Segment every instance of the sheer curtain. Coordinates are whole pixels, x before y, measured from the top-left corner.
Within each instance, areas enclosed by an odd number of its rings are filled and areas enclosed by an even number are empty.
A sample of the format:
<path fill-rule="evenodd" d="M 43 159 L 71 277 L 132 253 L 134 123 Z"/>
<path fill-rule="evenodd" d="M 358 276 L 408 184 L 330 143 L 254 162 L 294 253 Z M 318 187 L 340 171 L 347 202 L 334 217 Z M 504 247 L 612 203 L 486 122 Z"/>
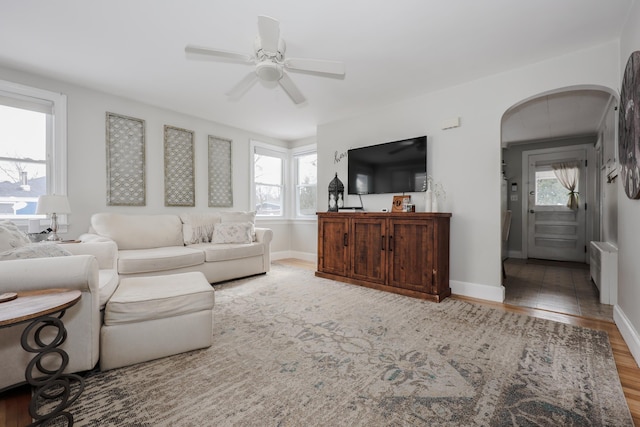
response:
<path fill-rule="evenodd" d="M 561 162 L 563 163 L 551 164 L 555 175 L 558 180 L 569 192 L 568 194 L 569 198 L 566 206 L 572 209 L 578 209 L 578 197 L 579 193 L 575 191 L 579 178 L 579 166 L 578 162 Z"/>

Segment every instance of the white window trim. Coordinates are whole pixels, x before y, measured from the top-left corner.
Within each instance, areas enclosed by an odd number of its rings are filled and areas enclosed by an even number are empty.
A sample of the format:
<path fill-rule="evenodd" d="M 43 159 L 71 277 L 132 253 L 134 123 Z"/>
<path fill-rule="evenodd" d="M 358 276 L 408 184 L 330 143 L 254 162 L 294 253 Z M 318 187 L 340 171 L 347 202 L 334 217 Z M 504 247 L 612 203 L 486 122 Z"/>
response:
<path fill-rule="evenodd" d="M 47 176 L 47 194 L 67 195 L 67 98 L 64 94 L 19 84 L 0 79 L 0 91 L 6 92 L 8 96 L 14 94 L 20 97 L 34 98 L 46 101 L 52 104 L 52 120 L 47 120 L 47 131 L 52 137 L 47 139 L 47 155 L 52 157 L 48 161 L 53 165 L 51 174 Z M 41 214 L 12 220 L 17 226 L 26 227 L 29 218 L 42 218 Z M 66 214 L 58 217 L 60 225 L 64 226 L 68 223 Z"/>
<path fill-rule="evenodd" d="M 290 149 L 272 144 L 265 143 L 255 140 L 250 140 L 250 147 L 249 166 L 250 178 L 249 182 L 250 188 L 250 202 L 251 210 L 255 210 L 256 203 L 255 194 L 255 180 L 254 155 L 257 148 L 276 154 L 281 154 L 282 161 L 282 180 L 283 178 L 282 189 L 284 195 L 283 199 L 282 214 L 277 216 L 273 215 L 266 216 L 262 215 L 256 215 L 256 219 L 286 219 L 289 217 L 288 213 L 290 212 L 289 189 L 288 183 L 291 182 L 289 169 L 290 155 Z"/>
<path fill-rule="evenodd" d="M 296 202 L 297 188 L 298 165 L 295 159 L 299 156 L 303 156 L 308 154 L 317 153 L 317 145 L 315 144 L 308 145 L 297 147 L 291 149 L 291 155 L 293 168 L 292 173 L 292 184 L 293 190 L 290 195 L 290 202 L 293 214 L 290 218 L 297 220 L 302 220 L 306 221 L 311 220 L 317 220 L 316 214 L 310 215 L 299 215 Z M 317 182 L 316 184 L 316 190 L 317 188 Z"/>

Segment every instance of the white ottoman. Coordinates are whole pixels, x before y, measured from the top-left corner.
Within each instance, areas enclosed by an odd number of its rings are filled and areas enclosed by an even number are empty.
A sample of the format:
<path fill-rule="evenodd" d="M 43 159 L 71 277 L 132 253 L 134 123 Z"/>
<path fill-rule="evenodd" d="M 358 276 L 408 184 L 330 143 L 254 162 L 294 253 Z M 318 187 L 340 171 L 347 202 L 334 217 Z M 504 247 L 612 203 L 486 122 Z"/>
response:
<path fill-rule="evenodd" d="M 106 305 L 104 315 L 104 324 L 101 329 L 100 340 L 100 370 L 106 370 L 151 360 L 192 350 L 209 347 L 212 343 L 213 323 L 214 290 L 201 272 L 188 273 L 160 276 L 124 278 Z"/>

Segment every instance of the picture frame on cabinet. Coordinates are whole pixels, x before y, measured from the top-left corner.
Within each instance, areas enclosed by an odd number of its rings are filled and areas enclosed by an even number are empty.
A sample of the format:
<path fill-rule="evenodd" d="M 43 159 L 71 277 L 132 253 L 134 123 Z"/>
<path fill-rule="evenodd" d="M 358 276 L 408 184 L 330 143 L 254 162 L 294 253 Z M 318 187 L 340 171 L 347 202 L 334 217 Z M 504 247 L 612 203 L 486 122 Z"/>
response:
<path fill-rule="evenodd" d="M 392 212 L 407 212 L 406 207 L 408 205 L 411 203 L 411 196 L 409 195 L 396 195 L 394 196 L 393 197 Z"/>

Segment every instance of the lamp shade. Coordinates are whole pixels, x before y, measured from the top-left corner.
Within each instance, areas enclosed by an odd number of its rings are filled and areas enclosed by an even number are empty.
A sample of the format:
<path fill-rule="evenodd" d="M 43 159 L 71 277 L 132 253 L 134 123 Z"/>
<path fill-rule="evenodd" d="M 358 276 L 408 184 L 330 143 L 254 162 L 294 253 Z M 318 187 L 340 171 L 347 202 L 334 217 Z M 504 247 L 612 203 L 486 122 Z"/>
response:
<path fill-rule="evenodd" d="M 38 199 L 36 214 L 50 214 L 54 213 L 59 214 L 65 214 L 71 212 L 69 202 L 67 196 L 61 195 L 41 195 Z"/>

